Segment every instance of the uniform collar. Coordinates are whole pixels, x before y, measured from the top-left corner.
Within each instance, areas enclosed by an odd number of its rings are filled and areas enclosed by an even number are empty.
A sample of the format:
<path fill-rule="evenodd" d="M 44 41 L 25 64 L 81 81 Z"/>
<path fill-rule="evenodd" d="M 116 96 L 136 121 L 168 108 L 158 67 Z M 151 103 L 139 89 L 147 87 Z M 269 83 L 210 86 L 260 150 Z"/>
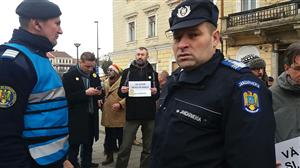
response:
<path fill-rule="evenodd" d="M 202 65 L 191 71 L 187 71 L 185 70 L 181 71 L 178 80 L 178 82 L 182 83 L 186 83 L 195 84 L 200 82 L 208 76 L 212 75 L 215 71 L 219 65 L 220 63 L 224 58 L 223 54 L 218 50 L 217 49 L 215 53 L 213 56 L 209 61 Z"/>
<path fill-rule="evenodd" d="M 13 32 L 12 39 L 8 42 L 13 43 L 17 43 L 25 46 L 29 48 L 34 52 L 44 56 L 47 52 L 52 51 L 53 51 L 53 44 L 46 38 L 45 37 L 33 34 L 21 28 L 19 29 L 15 29 Z"/>

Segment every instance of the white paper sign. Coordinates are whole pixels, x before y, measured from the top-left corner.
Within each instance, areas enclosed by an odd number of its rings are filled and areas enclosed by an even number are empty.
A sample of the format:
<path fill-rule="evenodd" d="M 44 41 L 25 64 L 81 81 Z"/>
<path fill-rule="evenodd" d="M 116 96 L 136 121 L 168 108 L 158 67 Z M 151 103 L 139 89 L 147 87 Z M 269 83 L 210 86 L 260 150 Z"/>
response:
<path fill-rule="evenodd" d="M 288 140 L 275 144 L 276 152 L 276 160 L 281 163 L 281 168 L 300 168 L 300 137 L 296 137 L 298 138 L 295 138 Z"/>
<path fill-rule="evenodd" d="M 129 97 L 151 97 L 151 82 L 149 81 L 129 81 Z"/>

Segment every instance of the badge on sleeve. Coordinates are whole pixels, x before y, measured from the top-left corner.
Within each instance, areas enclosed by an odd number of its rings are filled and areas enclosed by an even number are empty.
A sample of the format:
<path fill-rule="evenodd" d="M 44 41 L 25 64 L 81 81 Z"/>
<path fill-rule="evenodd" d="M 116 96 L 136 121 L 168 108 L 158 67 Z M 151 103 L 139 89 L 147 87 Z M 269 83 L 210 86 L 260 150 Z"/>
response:
<path fill-rule="evenodd" d="M 252 113 L 256 113 L 260 111 L 259 98 L 257 92 L 252 90 L 250 91 L 251 90 L 246 90 L 242 92 L 243 100 L 243 107 L 247 112 Z"/>
<path fill-rule="evenodd" d="M 95 79 L 97 77 L 96 73 L 93 73 L 92 75 Z"/>
<path fill-rule="evenodd" d="M 16 101 L 17 97 L 17 95 L 15 91 L 12 87 L 8 86 L 0 86 L 0 108 L 8 108 L 12 106 L 13 106 Z"/>

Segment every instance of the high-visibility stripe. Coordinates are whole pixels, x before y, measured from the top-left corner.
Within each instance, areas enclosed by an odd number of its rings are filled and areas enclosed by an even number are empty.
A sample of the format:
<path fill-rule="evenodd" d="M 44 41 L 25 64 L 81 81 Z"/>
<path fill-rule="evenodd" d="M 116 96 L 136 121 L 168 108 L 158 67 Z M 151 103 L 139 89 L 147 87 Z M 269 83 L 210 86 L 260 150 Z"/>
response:
<path fill-rule="evenodd" d="M 25 138 L 40 137 L 50 136 L 57 135 L 67 134 L 68 132 L 68 127 L 66 126 L 63 128 L 48 129 L 44 128 L 46 129 L 30 130 L 25 130 L 23 131 L 23 135 Z"/>
<path fill-rule="evenodd" d="M 53 89 L 45 92 L 39 93 L 35 93 L 30 95 L 29 99 L 29 103 L 41 102 L 42 101 L 51 100 L 56 99 L 61 97 L 65 97 L 65 91 L 63 87 L 58 87 L 60 88 Z"/>
<path fill-rule="evenodd" d="M 68 113 L 66 109 L 67 107 L 64 108 L 49 112 L 45 112 L 34 114 L 28 114 L 24 115 L 24 127 L 25 129 L 40 128 L 48 128 L 60 126 L 69 124 L 68 123 Z"/>
<path fill-rule="evenodd" d="M 29 151 L 32 157 L 41 165 L 45 165 L 56 161 L 60 159 L 64 156 L 68 149 L 69 144 L 68 143 L 68 136 L 64 136 L 66 137 L 54 139 L 50 141 L 43 143 L 33 145 L 29 145 Z"/>
<path fill-rule="evenodd" d="M 15 58 L 19 53 L 19 51 L 14 50 L 10 49 L 6 49 L 4 53 L 2 55 L 7 57 L 11 57 Z"/>
<path fill-rule="evenodd" d="M 46 110 L 52 111 L 52 109 L 56 109 L 55 108 L 67 106 L 67 100 L 59 100 L 61 101 L 47 102 L 36 104 L 32 104 L 28 105 L 25 113 L 31 113 L 37 111 L 48 111 Z"/>

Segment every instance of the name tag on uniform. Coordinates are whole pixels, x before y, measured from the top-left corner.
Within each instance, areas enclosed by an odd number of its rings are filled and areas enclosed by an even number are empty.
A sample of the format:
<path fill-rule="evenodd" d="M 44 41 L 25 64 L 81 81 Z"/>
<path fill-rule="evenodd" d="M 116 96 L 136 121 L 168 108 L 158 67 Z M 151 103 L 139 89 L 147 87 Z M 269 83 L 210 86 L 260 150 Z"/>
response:
<path fill-rule="evenodd" d="M 151 82 L 149 81 L 129 81 L 129 97 L 151 97 Z"/>

